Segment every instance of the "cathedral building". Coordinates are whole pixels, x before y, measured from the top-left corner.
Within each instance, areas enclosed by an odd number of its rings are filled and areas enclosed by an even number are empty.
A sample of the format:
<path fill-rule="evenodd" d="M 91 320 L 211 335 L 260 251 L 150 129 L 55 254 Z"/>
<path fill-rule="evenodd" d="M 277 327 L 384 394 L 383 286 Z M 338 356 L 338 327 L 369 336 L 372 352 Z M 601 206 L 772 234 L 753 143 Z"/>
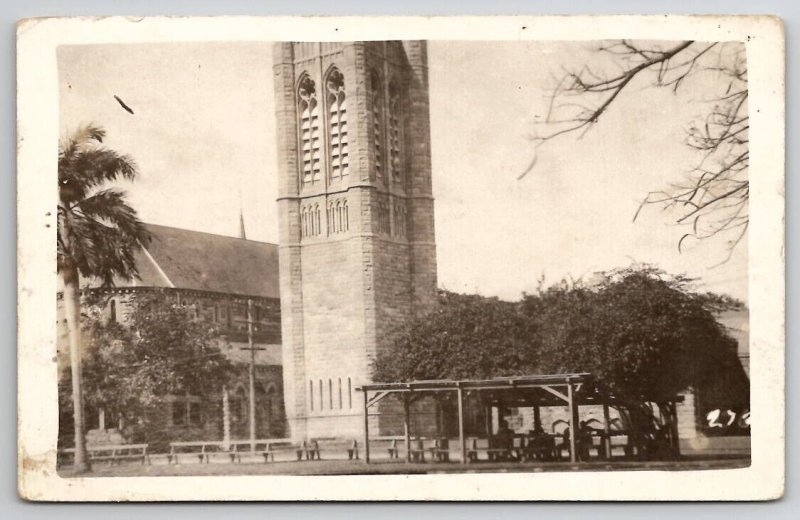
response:
<path fill-rule="evenodd" d="M 276 245 L 245 239 L 243 226 L 239 238 L 216 235 L 157 225 L 145 224 L 152 240 L 135 253 L 140 280 L 115 280 L 115 287 L 101 287 L 96 280 L 82 279 L 82 294 L 85 300 L 100 300 L 105 318 L 124 323 L 140 297 L 157 292 L 186 308 L 193 318 L 213 323 L 221 332 L 222 353 L 235 365 L 234 375 L 213 403 L 201 402 L 196 396 L 169 396 L 160 423 L 170 440 L 210 440 L 223 438 L 222 392 L 227 392 L 230 439 L 247 439 L 249 434 L 249 367 L 252 355 L 248 352 L 247 301 L 251 301 L 255 355 L 256 434 L 258 438 L 282 437 L 286 434 L 283 394 L 278 266 L 278 249 Z M 108 417 L 104 410 L 86 409 L 89 444 L 106 442 L 109 436 L 116 436 L 123 429 L 124 417 Z M 59 313 L 59 352 L 68 353 L 68 341 L 63 313 Z M 71 415 L 62 419 L 63 426 L 71 427 Z M 62 364 L 68 364 L 66 357 L 60 355 Z"/>

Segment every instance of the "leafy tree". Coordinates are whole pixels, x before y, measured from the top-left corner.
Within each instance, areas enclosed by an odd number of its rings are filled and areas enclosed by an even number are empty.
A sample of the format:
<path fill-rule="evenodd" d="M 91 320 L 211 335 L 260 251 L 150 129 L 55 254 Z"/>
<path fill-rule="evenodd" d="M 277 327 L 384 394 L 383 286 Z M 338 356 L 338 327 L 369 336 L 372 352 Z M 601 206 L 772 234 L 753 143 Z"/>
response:
<path fill-rule="evenodd" d="M 654 401 L 665 401 L 691 386 L 703 383 L 732 358 L 736 361 L 736 343 L 717 320 L 713 311 L 740 305 L 735 301 L 715 295 L 699 294 L 690 291 L 690 280 L 680 277 L 671 277 L 660 271 L 647 267 L 634 267 L 608 273 L 604 281 L 596 287 L 554 288 L 537 295 L 526 296 L 523 301 L 524 312 L 537 323 L 541 368 L 551 373 L 572 372 L 590 372 L 617 394 L 636 398 L 645 397 Z"/>
<path fill-rule="evenodd" d="M 148 237 L 134 210 L 125 201 L 124 193 L 117 189 L 107 187 L 109 183 L 122 179 L 133 180 L 137 172 L 133 159 L 102 146 L 105 130 L 88 124 L 59 142 L 58 169 L 59 200 L 58 205 L 57 253 L 57 269 L 63 288 L 63 299 L 69 335 L 75 443 L 74 471 L 78 473 L 91 470 L 86 452 L 81 383 L 81 361 L 82 353 L 79 286 L 81 276 L 98 278 L 108 285 L 112 284 L 115 277 L 130 278 L 138 275 L 134 261 L 134 250 Z"/>
<path fill-rule="evenodd" d="M 397 331 L 375 360 L 373 379 L 386 382 L 431 379 L 475 379 L 525 374 L 590 373 L 625 403 L 618 409 L 632 431 L 654 433 L 664 428 L 650 402 L 662 409 L 679 393 L 691 387 L 705 387 L 724 377 L 727 381 L 725 391 L 732 404 L 749 402 L 749 383 L 738 362 L 736 343 L 714 317 L 716 312 L 741 306 L 739 302 L 723 296 L 692 292 L 690 279 L 670 276 L 647 265 L 609 272 L 599 285 L 565 284 L 525 296 L 518 304 L 490 298 L 443 293 L 438 308 L 428 315 L 411 321 Z"/>
<path fill-rule="evenodd" d="M 687 238 L 702 240 L 721 234 L 731 237 L 728 242 L 731 253 L 747 232 L 749 221 L 748 205 L 749 197 L 749 129 L 746 49 L 741 42 L 703 42 L 687 41 L 663 43 L 622 40 L 607 43 L 599 47 L 593 61 L 579 69 L 567 71 L 553 89 L 548 113 L 542 120 L 541 130 L 535 137 L 536 147 L 566 135 L 582 135 L 592 128 L 600 125 L 603 114 L 613 109 L 624 110 L 623 92 L 641 95 L 644 86 L 670 89 L 675 93 L 696 81 L 691 88 L 700 88 L 704 95 L 703 113 L 687 124 L 685 144 L 697 152 L 698 158 L 694 168 L 680 179 L 679 175 L 663 188 L 651 192 L 643 199 L 642 206 L 654 204 L 677 210 L 677 223 L 688 227 L 677 247 Z"/>
<path fill-rule="evenodd" d="M 164 408 L 168 396 L 195 396 L 208 403 L 218 397 L 220 388 L 231 375 L 232 365 L 220 349 L 222 342 L 216 325 L 193 319 L 194 310 L 177 304 L 166 294 L 159 291 L 148 294 L 137 294 L 130 307 L 130 311 L 122 323 L 104 319 L 105 297 L 100 296 L 85 305 L 89 310 L 83 329 L 86 346 L 83 371 L 86 405 L 102 410 L 114 417 L 125 416 L 127 424 L 126 433 L 143 442 L 157 441 L 158 415 Z"/>
<path fill-rule="evenodd" d="M 474 295 L 463 295 L 441 291 L 438 305 L 431 313 L 406 323 L 388 337 L 373 364 L 373 380 L 387 382 L 450 378 L 477 378 L 528 373 L 535 367 L 535 352 L 531 345 L 533 323 L 520 312 L 517 304 Z"/>

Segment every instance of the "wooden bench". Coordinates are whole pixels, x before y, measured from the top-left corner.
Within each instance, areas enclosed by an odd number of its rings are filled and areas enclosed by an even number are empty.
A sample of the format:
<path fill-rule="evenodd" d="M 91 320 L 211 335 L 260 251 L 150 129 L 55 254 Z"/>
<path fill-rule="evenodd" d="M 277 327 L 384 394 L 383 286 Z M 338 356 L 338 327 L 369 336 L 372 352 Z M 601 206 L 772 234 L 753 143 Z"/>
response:
<path fill-rule="evenodd" d="M 445 438 L 434 439 L 433 446 L 429 447 L 428 450 L 431 456 L 431 460 L 442 462 L 449 462 L 450 460 L 449 439 Z"/>
<path fill-rule="evenodd" d="M 553 461 L 557 459 L 556 450 L 556 439 L 554 436 L 542 433 L 540 437 L 527 437 L 522 448 L 517 451 L 521 459 L 527 461 Z"/>
<path fill-rule="evenodd" d="M 370 446 L 375 451 L 385 448 L 387 451 L 389 459 L 398 459 L 399 457 L 401 447 L 405 449 L 405 437 L 401 436 L 378 436 L 370 438 Z"/>
<path fill-rule="evenodd" d="M 615 452 L 626 458 L 631 457 L 635 448 L 631 444 L 630 438 L 625 431 L 612 430 L 609 434 L 610 453 L 606 453 L 605 438 L 605 433 L 599 433 L 592 436 L 592 444 L 589 446 L 579 446 L 579 449 L 585 450 L 584 453 L 589 459 L 593 457 L 602 460 L 607 460 L 614 457 Z M 563 433 L 554 435 L 562 440 L 556 444 L 556 460 L 560 460 L 563 458 L 569 459 L 570 449 L 567 436 L 565 444 L 565 435 Z"/>
<path fill-rule="evenodd" d="M 391 439 L 389 445 L 387 449 L 389 456 L 390 459 L 395 459 L 399 458 L 399 454 L 397 442 L 397 439 Z"/>
<path fill-rule="evenodd" d="M 425 455 L 430 449 L 430 447 L 426 448 L 425 445 L 425 438 L 415 438 L 415 439 L 411 439 L 409 453 L 410 451 L 410 459 L 415 462 L 425 462 Z"/>
<path fill-rule="evenodd" d="M 306 456 L 307 460 L 321 459 L 321 452 L 325 452 L 329 453 L 334 452 L 347 453 L 348 460 L 359 460 L 359 448 L 357 440 L 352 440 L 337 438 L 315 438 L 305 443 Z"/>
<path fill-rule="evenodd" d="M 223 441 L 178 441 L 174 442 L 170 442 L 170 451 L 167 455 L 167 462 L 178 464 L 180 455 L 192 455 L 197 457 L 200 463 L 209 463 L 211 454 L 216 453 L 221 453 L 229 456 L 232 463 L 235 459 L 235 453 L 225 447 Z"/>
<path fill-rule="evenodd" d="M 141 464 L 150 463 L 149 455 L 147 452 L 148 444 L 119 444 L 115 445 L 93 445 L 87 446 L 87 451 L 90 461 L 96 462 L 101 461 L 108 461 L 110 466 L 115 463 L 119 463 L 123 460 L 141 460 Z M 58 451 L 61 456 L 69 455 L 74 458 L 74 448 L 68 448 Z"/>
<path fill-rule="evenodd" d="M 471 444 L 467 451 L 467 462 L 479 462 L 479 453 L 486 453 L 488 461 L 505 460 L 522 460 L 522 454 L 521 450 L 524 449 L 524 446 L 520 447 L 502 448 L 493 447 L 489 445 L 485 446 L 478 446 L 478 439 L 475 438 L 471 439 Z"/>
<path fill-rule="evenodd" d="M 276 445 L 283 443 L 290 443 L 289 439 L 258 439 L 253 441 L 247 440 L 238 440 L 230 442 L 230 449 L 232 453 L 232 461 L 241 462 L 241 458 L 243 454 L 262 455 L 266 463 L 271 458 L 274 460 L 273 452 L 281 450 L 274 449 L 272 445 Z"/>
<path fill-rule="evenodd" d="M 308 448 L 305 442 L 301 443 L 295 443 L 288 439 L 269 441 L 265 451 L 261 452 L 264 458 L 264 462 L 275 461 L 275 455 L 282 453 L 291 453 L 295 454 L 297 462 L 303 459 L 304 454 L 308 460 Z"/>

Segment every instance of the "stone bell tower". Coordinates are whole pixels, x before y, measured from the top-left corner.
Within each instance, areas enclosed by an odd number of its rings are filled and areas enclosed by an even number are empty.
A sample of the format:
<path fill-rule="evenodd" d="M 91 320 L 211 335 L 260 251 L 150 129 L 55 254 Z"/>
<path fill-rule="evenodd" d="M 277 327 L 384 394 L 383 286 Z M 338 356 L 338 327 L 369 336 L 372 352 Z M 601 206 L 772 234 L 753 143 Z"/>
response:
<path fill-rule="evenodd" d="M 437 283 L 431 170 L 427 51 L 425 41 L 278 43 L 274 44 L 274 67 L 279 175 L 279 241 L 285 405 L 293 439 L 328 436 L 361 437 L 363 397 L 355 388 L 371 380 L 371 362 L 379 348 L 378 339 L 394 326 L 435 303 Z"/>

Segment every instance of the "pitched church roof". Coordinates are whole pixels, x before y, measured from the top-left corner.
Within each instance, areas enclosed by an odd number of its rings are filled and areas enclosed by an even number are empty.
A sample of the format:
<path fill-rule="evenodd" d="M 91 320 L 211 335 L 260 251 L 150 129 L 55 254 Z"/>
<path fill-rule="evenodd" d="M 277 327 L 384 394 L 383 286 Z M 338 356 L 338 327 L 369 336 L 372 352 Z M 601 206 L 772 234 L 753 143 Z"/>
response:
<path fill-rule="evenodd" d="M 269 298 L 279 298 L 278 248 L 275 244 L 151 224 L 145 224 L 151 236 L 151 242 L 136 253 L 136 263 L 140 276 L 140 280 L 114 280 L 117 287 L 168 287 Z M 89 287 L 98 287 L 97 282 L 87 281 Z"/>

